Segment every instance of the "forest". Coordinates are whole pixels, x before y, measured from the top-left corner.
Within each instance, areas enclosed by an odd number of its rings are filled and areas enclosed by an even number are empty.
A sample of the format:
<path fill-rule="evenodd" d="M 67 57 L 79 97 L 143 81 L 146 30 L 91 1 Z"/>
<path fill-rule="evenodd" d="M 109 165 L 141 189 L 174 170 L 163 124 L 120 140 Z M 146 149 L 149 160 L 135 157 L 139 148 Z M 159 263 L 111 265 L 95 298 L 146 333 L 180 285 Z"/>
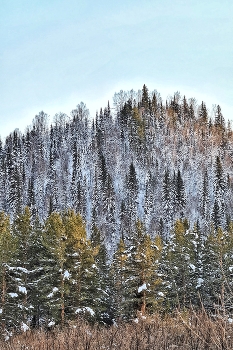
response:
<path fill-rule="evenodd" d="M 0 287 L 1 299 L 0 314 L 1 332 L 6 338 L 14 331 L 44 327 L 49 329 L 70 324 L 81 317 L 89 322 L 110 325 L 118 322 L 131 321 L 139 322 L 142 318 L 157 314 L 170 316 L 174 311 L 197 310 L 204 309 L 207 313 L 225 316 L 232 322 L 233 226 L 233 139 L 231 123 L 223 118 L 220 106 L 214 106 L 210 112 L 203 101 L 199 106 L 195 98 L 187 99 L 177 92 L 163 103 L 161 96 L 156 90 L 150 92 L 145 84 L 141 90 L 114 93 L 112 109 L 109 103 L 91 120 L 87 106 L 81 102 L 68 116 L 62 113 L 57 114 L 50 126 L 47 114 L 41 111 L 23 133 L 15 129 L 0 145 Z"/>

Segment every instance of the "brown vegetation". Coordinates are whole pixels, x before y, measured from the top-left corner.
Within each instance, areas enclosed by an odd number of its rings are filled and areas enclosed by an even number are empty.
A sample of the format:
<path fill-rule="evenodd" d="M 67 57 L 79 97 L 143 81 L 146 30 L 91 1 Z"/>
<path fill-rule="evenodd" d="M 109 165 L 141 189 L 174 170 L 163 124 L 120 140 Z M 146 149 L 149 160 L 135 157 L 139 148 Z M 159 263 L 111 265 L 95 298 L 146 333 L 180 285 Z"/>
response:
<path fill-rule="evenodd" d="M 214 350 L 233 349 L 233 326 L 228 319 L 219 316 L 213 317 L 209 317 L 204 311 L 199 313 L 193 311 L 185 313 L 177 313 L 174 317 L 168 316 L 162 317 L 158 315 L 145 319 L 137 319 L 129 323 L 121 323 L 108 327 L 97 325 L 91 325 L 82 320 L 78 320 L 75 325 L 71 325 L 63 330 L 55 329 L 48 331 L 28 331 L 22 334 L 13 336 L 7 341 L 0 341 L 0 349 L 9 350 L 94 350 L 98 349 L 141 350 L 145 349 L 150 350 L 186 349 L 195 350 L 209 349 Z"/>

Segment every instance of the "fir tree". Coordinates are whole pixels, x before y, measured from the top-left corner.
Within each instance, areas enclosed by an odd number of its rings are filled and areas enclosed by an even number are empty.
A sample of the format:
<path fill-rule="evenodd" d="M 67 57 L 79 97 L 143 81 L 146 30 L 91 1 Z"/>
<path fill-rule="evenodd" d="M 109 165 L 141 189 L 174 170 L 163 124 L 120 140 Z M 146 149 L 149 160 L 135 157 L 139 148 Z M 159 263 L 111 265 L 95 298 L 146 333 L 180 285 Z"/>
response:
<path fill-rule="evenodd" d="M 158 262 L 161 252 L 162 246 L 161 239 L 157 236 L 155 242 L 152 242 L 151 238 L 145 232 L 143 225 L 140 221 L 137 221 L 130 251 L 129 257 L 127 261 L 127 265 L 131 275 L 127 284 L 129 296 L 128 297 L 128 303 L 131 314 L 134 310 L 135 315 L 138 312 L 143 315 L 147 313 L 150 313 L 159 308 L 160 303 L 163 298 L 163 294 L 161 291 L 161 280 L 158 275 Z"/>
<path fill-rule="evenodd" d="M 52 299 L 51 302 L 51 311 L 54 307 L 54 314 L 52 311 L 52 318 L 57 319 L 59 317 L 62 326 L 64 326 L 65 318 L 65 282 L 66 284 L 65 275 L 66 249 L 67 242 L 67 237 L 65 227 L 59 214 L 55 212 L 52 212 L 46 221 L 43 233 L 43 243 L 50 253 L 53 259 L 57 264 L 57 267 L 54 272 L 55 276 L 52 277 L 58 278 L 58 282 L 56 286 L 54 286 L 50 294 L 49 293 L 49 298 L 53 297 L 53 294 L 59 292 L 59 297 L 57 301 L 58 305 L 52 305 Z M 60 309 L 60 316 L 58 313 Z M 55 302 L 57 298 L 53 301 Z"/>
<path fill-rule="evenodd" d="M 0 308 L 1 312 L 0 315 L 2 332 L 4 332 L 6 327 L 12 326 L 14 321 L 10 318 L 14 315 L 14 309 L 12 310 L 10 303 L 9 291 L 11 290 L 10 281 L 10 267 L 13 261 L 13 257 L 15 253 L 16 249 L 16 241 L 12 234 L 10 225 L 10 221 L 9 217 L 2 212 L 0 212 L 0 267 L 1 267 L 0 271 L 0 275 L 1 281 L 0 280 L 1 296 L 1 304 Z"/>
<path fill-rule="evenodd" d="M 111 266 L 110 274 L 112 281 L 113 305 L 114 312 L 114 316 L 121 319 L 126 317 L 129 313 L 127 301 L 128 296 L 127 283 L 130 271 L 128 271 L 127 264 L 128 255 L 127 254 L 127 249 L 125 245 L 124 240 L 121 238 L 116 251 L 113 256 L 113 260 Z"/>

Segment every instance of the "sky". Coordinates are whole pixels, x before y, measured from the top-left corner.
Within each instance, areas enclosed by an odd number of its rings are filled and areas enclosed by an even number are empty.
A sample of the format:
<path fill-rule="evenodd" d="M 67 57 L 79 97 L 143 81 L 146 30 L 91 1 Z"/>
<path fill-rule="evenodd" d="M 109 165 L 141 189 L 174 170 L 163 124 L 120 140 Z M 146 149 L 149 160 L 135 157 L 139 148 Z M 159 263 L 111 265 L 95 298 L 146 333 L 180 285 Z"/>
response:
<path fill-rule="evenodd" d="M 151 91 L 155 89 L 162 94 L 163 100 L 177 91 L 188 98 L 195 97 L 200 104 L 203 99 L 210 111 L 213 104 L 219 104 L 226 119 L 233 119 L 233 0 L 227 0 L 117 0 L 1 0 L 0 26 L 0 134 L 4 138 L 17 127 L 23 132 L 26 126 L 30 125 L 35 115 L 42 110 L 50 115 L 51 122 L 55 113 L 63 112 L 69 114 L 82 100 L 90 110 L 91 117 L 95 116 L 96 110 L 106 106 L 108 99 L 112 103 L 113 93 L 122 90 L 141 89 L 144 82 Z"/>

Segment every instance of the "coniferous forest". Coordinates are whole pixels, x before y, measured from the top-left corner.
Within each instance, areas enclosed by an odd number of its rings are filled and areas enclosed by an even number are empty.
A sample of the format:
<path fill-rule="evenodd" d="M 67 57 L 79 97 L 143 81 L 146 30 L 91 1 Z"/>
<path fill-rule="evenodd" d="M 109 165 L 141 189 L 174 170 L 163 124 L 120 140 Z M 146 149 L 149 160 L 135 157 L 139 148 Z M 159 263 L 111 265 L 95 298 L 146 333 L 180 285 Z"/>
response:
<path fill-rule="evenodd" d="M 233 225 L 233 136 L 230 122 L 224 119 L 220 106 L 214 106 L 210 112 L 203 101 L 199 106 L 194 98 L 188 99 L 178 93 L 163 102 L 157 90 L 150 92 L 145 84 L 141 91 L 121 91 L 113 96 L 113 104 L 101 109 L 92 121 L 85 103 L 81 103 L 68 116 L 59 112 L 50 126 L 46 113 L 40 112 L 24 132 L 14 131 L 0 145 L 0 282 L 1 298 L 0 317 L 1 333 L 6 336 L 12 332 L 43 327 L 48 329 L 69 324 L 81 317 L 92 323 L 110 324 L 138 319 L 156 314 L 167 315 L 177 311 L 204 309 L 206 313 L 226 316 L 232 323 Z"/>

